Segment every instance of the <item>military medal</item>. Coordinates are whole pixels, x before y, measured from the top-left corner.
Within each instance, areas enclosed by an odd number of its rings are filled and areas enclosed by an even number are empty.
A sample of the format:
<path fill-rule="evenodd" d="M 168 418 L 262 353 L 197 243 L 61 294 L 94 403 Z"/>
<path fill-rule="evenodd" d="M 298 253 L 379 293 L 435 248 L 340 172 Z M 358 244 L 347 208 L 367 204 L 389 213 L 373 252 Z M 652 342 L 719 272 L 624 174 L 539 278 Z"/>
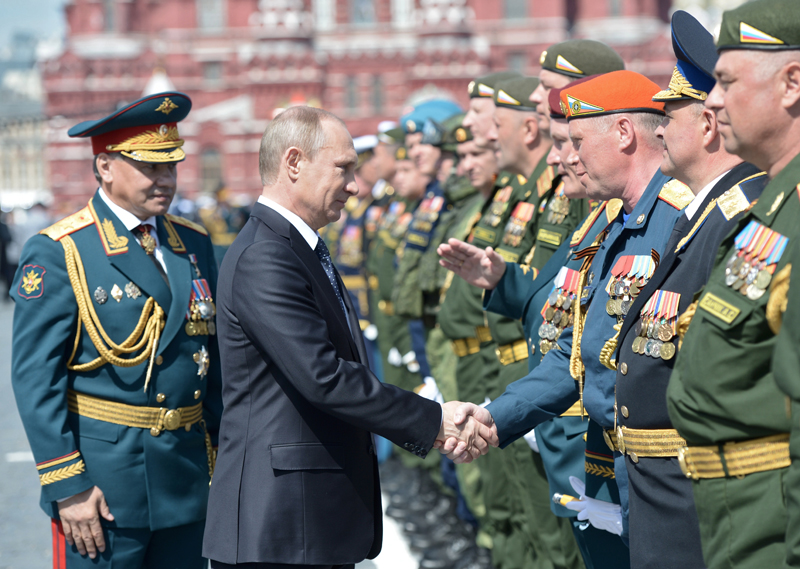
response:
<path fill-rule="evenodd" d="M 727 261 L 724 280 L 727 286 L 754 301 L 762 297 L 770 284 L 778 263 L 788 244 L 788 238 L 751 219 L 749 224 L 734 239 L 735 251 Z"/>
<path fill-rule="evenodd" d="M 500 222 L 504 213 L 508 207 L 508 201 L 510 198 L 512 191 L 512 186 L 507 186 L 496 193 L 484 219 L 489 226 L 496 227 Z"/>
<path fill-rule="evenodd" d="M 185 326 L 186 333 L 191 336 L 215 334 L 216 330 L 214 320 L 216 309 L 212 297 L 209 286 L 206 280 L 201 278 L 192 280 L 192 290 L 190 298 L 190 303 L 186 313 L 187 324 Z"/>
<path fill-rule="evenodd" d="M 576 296 L 580 273 L 566 267 L 562 267 L 553 283 L 553 288 L 541 311 L 543 321 L 539 328 L 538 333 L 540 339 L 539 346 L 542 357 L 557 346 L 556 342 L 562 331 L 573 324 L 572 309 L 579 307 Z"/>
<path fill-rule="evenodd" d="M 134 299 L 134 300 L 140 296 L 141 296 L 141 292 L 138 286 L 132 282 L 126 284 L 124 289 L 126 294 L 129 298 Z"/>
<path fill-rule="evenodd" d="M 532 218 L 535 208 L 533 204 L 525 202 L 521 202 L 516 205 L 506 226 L 502 243 L 515 248 L 519 246 L 522 241 L 528 223 Z"/>
<path fill-rule="evenodd" d="M 636 328 L 638 336 L 632 345 L 632 352 L 666 360 L 670 359 L 674 356 L 676 349 L 672 340 L 675 335 L 680 299 L 680 293 L 662 290 L 657 290 L 646 302 L 640 313 L 640 321 L 642 325 Z"/>
<path fill-rule="evenodd" d="M 193 355 L 193 360 L 198 366 L 198 370 L 197 374 L 202 381 L 207 374 L 210 364 L 210 357 L 208 352 L 205 346 L 202 346 L 200 350 Z"/>
<path fill-rule="evenodd" d="M 95 300 L 98 304 L 102 305 L 106 303 L 108 299 L 108 295 L 104 288 L 100 286 L 98 286 L 93 295 Z"/>
<path fill-rule="evenodd" d="M 195 254 L 189 254 L 188 257 L 191 264 L 192 264 L 197 277 L 198 278 L 202 278 L 202 276 L 197 263 L 197 258 Z"/>
<path fill-rule="evenodd" d="M 122 289 L 119 288 L 117 284 L 114 284 L 110 293 L 112 297 L 115 300 L 119 303 L 123 297 L 123 293 Z"/>
<path fill-rule="evenodd" d="M 570 205 L 569 200 L 564 194 L 564 182 L 561 182 L 555 191 L 553 198 L 547 205 L 548 209 L 547 222 L 551 224 L 557 225 L 562 223 L 568 214 Z M 544 211 L 544 204 L 542 204 L 541 211 Z"/>
<path fill-rule="evenodd" d="M 154 253 L 156 245 L 155 239 L 150 233 L 149 225 L 143 225 L 140 236 L 140 243 L 146 254 L 151 255 Z"/>

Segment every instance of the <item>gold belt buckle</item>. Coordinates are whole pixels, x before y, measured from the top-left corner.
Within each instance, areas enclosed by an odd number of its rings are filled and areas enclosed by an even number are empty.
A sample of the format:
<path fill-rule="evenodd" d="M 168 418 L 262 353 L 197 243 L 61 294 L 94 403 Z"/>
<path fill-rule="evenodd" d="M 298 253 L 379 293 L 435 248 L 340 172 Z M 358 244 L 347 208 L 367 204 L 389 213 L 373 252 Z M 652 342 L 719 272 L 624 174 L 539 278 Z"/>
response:
<path fill-rule="evenodd" d="M 164 417 L 164 425 L 165 429 L 170 431 L 178 429 L 180 427 L 181 419 L 181 411 L 177 409 L 167 411 Z"/>
<path fill-rule="evenodd" d="M 695 480 L 699 478 L 696 473 L 692 471 L 690 461 L 687 455 L 688 447 L 681 447 L 678 451 L 678 457 L 679 466 L 684 475 L 688 478 Z"/>

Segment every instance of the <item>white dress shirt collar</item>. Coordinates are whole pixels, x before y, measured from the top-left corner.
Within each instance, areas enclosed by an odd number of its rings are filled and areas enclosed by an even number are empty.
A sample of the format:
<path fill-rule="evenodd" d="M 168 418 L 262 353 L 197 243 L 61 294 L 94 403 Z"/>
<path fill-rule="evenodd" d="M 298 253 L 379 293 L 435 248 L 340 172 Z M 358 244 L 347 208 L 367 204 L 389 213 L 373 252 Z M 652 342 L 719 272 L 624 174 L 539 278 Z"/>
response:
<path fill-rule="evenodd" d="M 313 251 L 316 247 L 320 236 L 297 215 L 270 199 L 263 196 L 258 197 L 258 202 L 272 209 L 292 224 L 298 231 L 306 241 Z"/>
<path fill-rule="evenodd" d="M 99 195 L 104 202 L 126 228 L 130 231 L 138 226 L 147 224 L 151 225 L 154 229 L 157 228 L 156 217 L 152 216 L 144 221 L 142 221 L 133 214 L 113 202 L 107 195 L 101 187 L 99 190 Z M 156 237 L 154 231 L 154 237 Z"/>
<path fill-rule="evenodd" d="M 694 216 L 706 197 L 717 183 L 726 175 L 731 171 L 729 170 L 722 173 L 703 188 L 695 197 L 685 209 L 685 214 L 690 221 Z"/>

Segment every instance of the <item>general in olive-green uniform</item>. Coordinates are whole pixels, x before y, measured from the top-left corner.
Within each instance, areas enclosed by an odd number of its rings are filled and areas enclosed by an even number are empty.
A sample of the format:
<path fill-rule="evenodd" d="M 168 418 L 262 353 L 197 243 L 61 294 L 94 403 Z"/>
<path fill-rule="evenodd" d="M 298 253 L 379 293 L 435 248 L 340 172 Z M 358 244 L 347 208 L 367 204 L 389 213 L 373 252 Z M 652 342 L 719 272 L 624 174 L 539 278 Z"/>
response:
<path fill-rule="evenodd" d="M 211 242 L 202 226 L 171 215 L 152 217 L 153 227 L 141 229 L 139 218 L 114 203 L 100 188 L 84 209 L 50 226 L 25 244 L 16 278 L 12 378 L 17 403 L 37 465 L 41 487 L 41 506 L 53 521 L 54 560 L 61 567 L 203 567 L 200 551 L 213 458 L 211 435 L 215 436 L 222 408 L 213 301 L 217 274 Z M 162 93 L 141 99 L 105 119 L 83 123 L 69 131 L 71 136 L 92 136 L 95 154 L 119 152 L 129 160 L 146 163 L 176 162 L 184 158 L 176 125 L 191 109 L 191 100 L 181 93 Z M 93 561 L 65 543 L 57 503 L 95 486 L 102 490 L 114 520 L 101 519 L 107 548 Z"/>
<path fill-rule="evenodd" d="M 798 565 L 796 522 L 787 522 L 787 504 L 796 503 L 796 491 L 791 482 L 789 437 L 797 418 L 787 406 L 787 396 L 775 385 L 778 380 L 785 392 L 795 395 L 797 386 L 783 381 L 784 374 L 773 375 L 772 360 L 781 308 L 786 298 L 779 292 L 790 270 L 787 261 L 797 247 L 800 213 L 797 185 L 800 180 L 800 156 L 796 156 L 768 182 L 756 204 L 741 217 L 722 242 L 707 285 L 696 296 L 697 302 L 668 386 L 667 401 L 670 420 L 687 443 L 678 456 L 685 474 L 693 480 L 693 492 L 699 520 L 704 559 L 708 567 L 781 567 Z M 800 4 L 784 0 L 759 0 L 724 13 L 717 50 L 800 50 Z M 753 105 L 766 103 L 754 99 Z"/>

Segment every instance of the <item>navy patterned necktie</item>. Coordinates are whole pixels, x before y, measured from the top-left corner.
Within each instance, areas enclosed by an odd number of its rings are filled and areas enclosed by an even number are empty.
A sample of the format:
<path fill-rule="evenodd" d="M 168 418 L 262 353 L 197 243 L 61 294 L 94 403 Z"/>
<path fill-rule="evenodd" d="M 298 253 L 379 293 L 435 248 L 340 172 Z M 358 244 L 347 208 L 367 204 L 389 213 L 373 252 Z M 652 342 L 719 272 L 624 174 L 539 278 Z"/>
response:
<path fill-rule="evenodd" d="M 329 250 L 323 240 L 320 237 L 314 251 L 318 257 L 327 276 L 331 284 L 345 316 L 346 321 L 347 319 L 347 312 L 341 293 L 332 262 Z"/>

